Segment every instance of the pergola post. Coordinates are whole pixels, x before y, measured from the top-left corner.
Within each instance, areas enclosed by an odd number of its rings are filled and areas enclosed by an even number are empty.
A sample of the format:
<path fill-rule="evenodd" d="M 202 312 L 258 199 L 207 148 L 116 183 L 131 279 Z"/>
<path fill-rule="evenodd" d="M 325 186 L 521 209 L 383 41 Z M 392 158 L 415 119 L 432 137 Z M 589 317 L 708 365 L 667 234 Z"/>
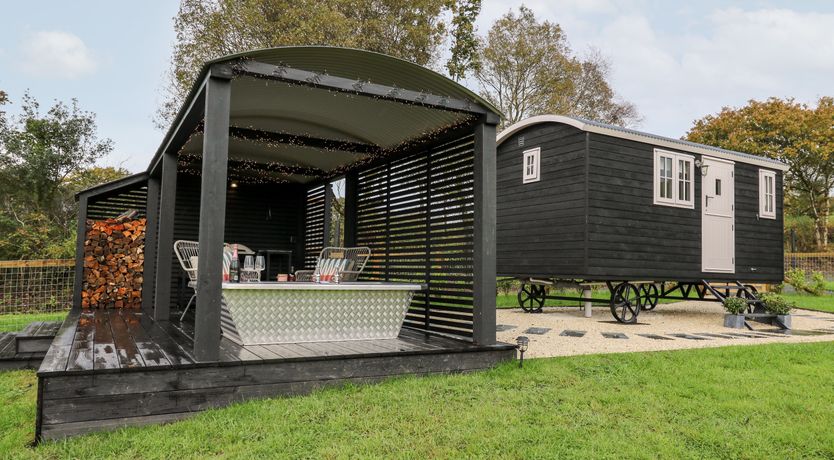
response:
<path fill-rule="evenodd" d="M 156 249 L 156 260 L 154 276 L 154 321 L 168 321 L 170 316 L 171 296 L 170 284 L 172 271 L 174 219 L 176 203 L 177 175 L 177 155 L 172 152 L 165 152 L 162 157 L 162 170 L 159 188 L 160 206 L 158 214 Z"/>
<path fill-rule="evenodd" d="M 324 184 L 324 211 L 323 234 L 323 248 L 334 244 L 333 240 L 330 238 L 332 229 L 332 214 L 333 194 L 332 185 L 329 181 Z"/>
<path fill-rule="evenodd" d="M 143 314 L 149 317 L 153 315 L 156 286 L 154 282 L 157 253 L 158 219 L 159 205 L 160 180 L 159 177 L 149 176 L 147 183 L 146 224 L 144 254 L 142 301 L 142 310 Z"/>
<path fill-rule="evenodd" d="M 493 345 L 496 341 L 496 222 L 497 218 L 496 207 L 497 194 L 496 187 L 496 125 L 483 120 L 475 127 L 474 146 L 474 251 L 473 339 L 475 343 L 482 345 Z"/>
<path fill-rule="evenodd" d="M 194 355 L 198 361 L 218 361 L 221 333 L 222 268 L 223 261 L 228 155 L 228 150 L 231 86 L 230 76 L 212 69 L 206 84 L 204 133 L 199 226 L 199 250 L 195 329 L 194 342 Z"/>
<path fill-rule="evenodd" d="M 358 197 L 358 175 L 356 171 L 352 171 L 346 174 L 345 179 L 344 219 L 344 247 L 350 247 L 356 246 L 357 203 Z"/>
<path fill-rule="evenodd" d="M 76 248 L 74 282 L 72 310 L 77 310 L 81 309 L 83 284 L 84 253 L 84 246 L 86 238 L 86 227 L 88 200 L 87 195 L 80 195 L 78 201 L 79 211 L 78 215 L 77 228 Z"/>

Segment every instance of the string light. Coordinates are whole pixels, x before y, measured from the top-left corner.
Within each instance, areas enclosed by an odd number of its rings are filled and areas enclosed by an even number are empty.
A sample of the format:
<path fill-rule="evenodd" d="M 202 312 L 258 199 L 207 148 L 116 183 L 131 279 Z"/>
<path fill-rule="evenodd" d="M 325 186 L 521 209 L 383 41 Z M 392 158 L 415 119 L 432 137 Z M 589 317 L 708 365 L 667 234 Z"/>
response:
<path fill-rule="evenodd" d="M 326 171 L 307 165 L 283 161 L 258 161 L 236 158 L 230 159 L 228 177 L 233 180 L 232 187 L 239 182 L 260 184 L 275 183 L 289 183 L 293 175 L 325 180 L 330 180 L 341 176 L 352 170 L 366 166 L 433 142 L 456 130 L 472 124 L 478 118 L 474 113 L 458 112 L 460 118 L 448 124 L 419 134 L 392 147 L 386 148 L 344 140 L 322 139 L 310 133 L 285 133 L 265 132 L 253 126 L 243 127 L 230 126 L 230 137 L 276 149 L 295 147 L 310 149 L 320 152 L 348 152 L 357 155 L 358 159 Z M 267 87 L 277 84 L 282 86 L 303 87 L 309 90 L 324 91 L 342 97 L 365 97 L 381 101 L 398 103 L 390 99 L 397 97 L 401 89 L 394 87 L 384 96 L 359 94 L 368 82 L 357 80 L 352 87 L 355 92 L 324 89 L 300 83 L 294 84 L 281 79 L 289 67 L 279 62 L 272 73 L 276 79 L 261 76 Z M 190 144 L 194 137 L 203 134 L 203 125 L 201 122 L 190 135 L 178 153 L 179 172 L 190 175 L 201 175 L 201 155 L 184 152 L 185 146 Z M 307 79 L 307 83 L 318 84 L 327 72 L 314 72 Z M 421 91 L 415 102 L 419 107 L 427 99 L 428 93 Z M 248 75 L 237 66 L 234 79 Z M 440 101 L 441 106 L 448 102 L 448 96 L 443 96 Z"/>

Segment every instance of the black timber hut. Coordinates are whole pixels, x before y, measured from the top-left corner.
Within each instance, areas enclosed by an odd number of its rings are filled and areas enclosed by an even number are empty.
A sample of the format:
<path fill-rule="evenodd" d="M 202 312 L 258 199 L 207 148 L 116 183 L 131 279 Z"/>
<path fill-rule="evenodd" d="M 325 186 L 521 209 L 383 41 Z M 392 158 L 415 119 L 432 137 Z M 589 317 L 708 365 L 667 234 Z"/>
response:
<path fill-rule="evenodd" d="M 498 275 L 548 283 L 557 280 L 618 283 L 639 281 L 637 290 L 654 289 L 654 299 L 677 289 L 697 289 L 700 298 L 714 290 L 721 293 L 740 284 L 781 282 L 783 278 L 783 175 L 788 166 L 775 160 L 567 116 L 545 115 L 522 120 L 502 131 L 498 137 L 497 169 L 498 173 L 497 268 Z M 543 300 L 543 289 L 532 287 L 534 300 Z"/>

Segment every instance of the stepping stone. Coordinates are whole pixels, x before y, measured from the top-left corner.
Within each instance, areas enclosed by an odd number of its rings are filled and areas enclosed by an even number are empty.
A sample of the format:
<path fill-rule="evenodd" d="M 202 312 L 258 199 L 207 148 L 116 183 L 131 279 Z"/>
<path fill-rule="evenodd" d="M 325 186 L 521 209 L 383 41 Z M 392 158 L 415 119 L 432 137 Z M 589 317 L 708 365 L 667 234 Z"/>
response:
<path fill-rule="evenodd" d="M 586 331 L 572 330 L 565 330 L 559 334 L 560 336 L 573 337 L 583 337 L 586 333 Z"/>
<path fill-rule="evenodd" d="M 497 325 L 496 326 L 496 331 L 499 332 L 508 331 L 516 328 L 518 326 L 514 325 L 511 325 L 499 324 Z"/>
<path fill-rule="evenodd" d="M 618 332 L 602 332 L 602 336 L 606 338 L 613 339 L 628 339 L 628 338 L 624 333 Z"/>
<path fill-rule="evenodd" d="M 726 334 L 706 333 L 697 333 L 697 335 L 702 336 L 718 338 L 729 339 L 738 339 L 738 337 L 736 337 Z"/>
<path fill-rule="evenodd" d="M 637 334 L 640 336 L 651 339 L 656 340 L 675 340 L 672 338 L 655 334 Z"/>
<path fill-rule="evenodd" d="M 538 335 L 542 335 L 550 331 L 552 329 L 550 328 L 535 327 L 531 327 L 524 331 L 524 333 Z"/>
<path fill-rule="evenodd" d="M 730 335 L 738 337 L 747 338 L 766 338 L 770 336 L 765 335 L 746 333 L 738 333 L 728 332 L 727 335 Z"/>
<path fill-rule="evenodd" d="M 671 334 L 667 334 L 674 337 L 682 338 L 690 340 L 697 340 L 702 341 L 707 340 L 711 340 L 711 339 L 707 337 L 703 337 L 695 335 L 683 333 L 675 333 Z"/>

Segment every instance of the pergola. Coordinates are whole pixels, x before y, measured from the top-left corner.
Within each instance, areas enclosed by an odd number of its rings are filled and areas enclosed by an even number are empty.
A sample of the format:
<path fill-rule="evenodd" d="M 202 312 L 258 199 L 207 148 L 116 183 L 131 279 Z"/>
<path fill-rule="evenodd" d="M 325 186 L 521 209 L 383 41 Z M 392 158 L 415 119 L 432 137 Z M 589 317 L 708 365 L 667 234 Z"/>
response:
<path fill-rule="evenodd" d="M 366 278 L 377 280 L 416 280 L 429 286 L 426 292 L 414 299 L 406 326 L 467 337 L 479 345 L 495 343 L 495 181 L 495 134 L 499 116 L 492 106 L 460 85 L 428 69 L 388 56 L 360 50 L 323 47 L 286 47 L 242 53 L 206 63 L 142 179 L 146 178 L 148 227 L 146 239 L 143 311 L 157 321 L 168 321 L 172 300 L 171 277 L 177 272 L 171 247 L 187 216 L 191 214 L 200 248 L 194 330 L 194 355 L 201 361 L 217 361 L 220 341 L 222 244 L 261 211 L 253 203 L 262 203 L 272 217 L 276 206 L 297 210 L 297 224 L 282 241 L 293 241 L 297 265 L 309 265 L 329 236 L 331 194 L 321 192 L 332 180 L 345 178 L 345 244 L 370 246 L 374 252 Z M 281 233 L 277 224 L 259 230 L 260 220 L 253 220 L 249 232 Z M 238 212 L 232 201 L 253 209 Z M 96 193 L 82 196 L 84 206 Z M 244 192 L 248 198 L 235 201 Z"/>

